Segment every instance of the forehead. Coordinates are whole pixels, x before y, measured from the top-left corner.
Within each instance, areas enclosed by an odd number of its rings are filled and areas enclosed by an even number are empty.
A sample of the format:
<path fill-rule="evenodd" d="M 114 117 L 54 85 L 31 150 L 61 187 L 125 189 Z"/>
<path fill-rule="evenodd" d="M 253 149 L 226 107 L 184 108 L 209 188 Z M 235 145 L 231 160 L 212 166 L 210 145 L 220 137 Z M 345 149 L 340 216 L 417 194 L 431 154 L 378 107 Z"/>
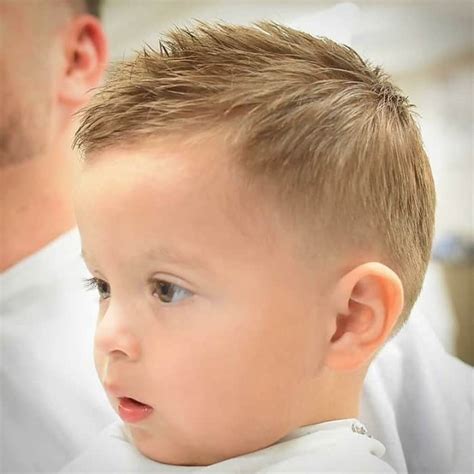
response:
<path fill-rule="evenodd" d="M 101 208 L 114 213 L 117 209 L 124 214 L 136 214 L 137 206 L 144 211 L 149 210 L 160 212 L 160 218 L 173 215 L 172 208 L 183 207 L 193 212 L 196 218 L 218 212 L 223 216 L 230 217 L 238 210 L 243 211 L 251 197 L 244 192 L 241 180 L 232 171 L 228 151 L 217 143 L 180 143 L 176 140 L 166 140 L 144 146 L 109 149 L 95 153 L 84 161 L 80 174 L 78 191 L 82 193 L 83 204 L 89 203 L 89 197 L 106 194 L 106 199 L 101 201 Z M 231 209 L 232 205 L 238 208 Z"/>
<path fill-rule="evenodd" d="M 259 254 L 270 250 L 281 235 L 275 210 L 264 196 L 246 186 L 243 176 L 235 170 L 229 150 L 216 140 L 182 144 L 175 140 L 167 140 L 144 147 L 131 147 L 97 152 L 86 159 L 82 169 L 76 194 L 76 204 L 79 226 L 85 239 L 84 246 L 88 248 L 88 236 L 94 236 L 94 244 L 101 240 L 104 246 L 109 238 L 125 246 L 138 241 L 142 244 L 135 248 L 136 257 L 152 254 L 161 248 L 167 248 L 168 253 L 181 253 L 198 254 L 205 250 L 214 254 L 239 259 L 257 258 Z"/>

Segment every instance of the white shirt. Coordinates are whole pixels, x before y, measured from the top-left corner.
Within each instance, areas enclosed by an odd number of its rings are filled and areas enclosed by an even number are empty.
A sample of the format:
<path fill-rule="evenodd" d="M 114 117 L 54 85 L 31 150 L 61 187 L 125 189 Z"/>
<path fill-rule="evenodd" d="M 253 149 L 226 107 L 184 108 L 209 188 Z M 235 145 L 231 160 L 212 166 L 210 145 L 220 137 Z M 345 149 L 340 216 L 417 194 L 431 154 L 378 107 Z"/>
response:
<path fill-rule="evenodd" d="M 77 231 L 71 231 L 0 276 L 0 460 L 1 472 L 53 472 L 75 458 L 107 424 L 117 419 L 108 404 L 95 374 L 92 358 L 93 335 L 97 309 L 97 296 L 92 292 L 85 292 L 81 278 L 89 276 L 80 256 L 80 243 Z M 364 387 L 360 419 L 387 448 L 385 459 L 398 473 L 472 473 L 473 405 L 473 372 L 471 368 L 445 353 L 425 318 L 415 310 L 406 326 L 381 352 L 370 368 Z"/>
<path fill-rule="evenodd" d="M 368 435 L 364 426 L 356 420 L 348 419 L 323 423 L 304 427 L 297 430 L 270 447 L 248 454 L 229 459 L 209 466 L 200 467 L 168 465 L 153 461 L 140 454 L 127 439 L 120 423 L 114 424 L 103 432 L 92 447 L 72 463 L 65 467 L 61 472 L 78 473 L 175 473 L 192 474 L 201 472 L 247 474 L 292 473 L 345 473 L 352 472 L 375 473 L 396 473 L 393 469 L 381 459 L 385 451 L 384 445 Z"/>
<path fill-rule="evenodd" d="M 1 389 L 0 458 L 1 472 L 55 472 L 80 453 L 95 435 L 115 419 L 95 373 L 92 353 L 97 297 L 84 289 L 83 278 L 89 276 L 80 256 L 80 243 L 77 231 L 72 231 L 62 236 L 35 254 L 0 275 L 0 385 Z"/>

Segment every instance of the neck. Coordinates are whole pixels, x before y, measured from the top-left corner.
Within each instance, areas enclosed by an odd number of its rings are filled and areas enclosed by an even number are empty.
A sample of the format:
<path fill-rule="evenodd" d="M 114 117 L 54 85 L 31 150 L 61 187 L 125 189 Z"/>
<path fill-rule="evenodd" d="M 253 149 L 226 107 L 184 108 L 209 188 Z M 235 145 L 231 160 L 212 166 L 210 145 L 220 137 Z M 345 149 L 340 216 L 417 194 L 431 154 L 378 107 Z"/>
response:
<path fill-rule="evenodd" d="M 364 378 L 366 373 L 366 367 L 350 373 L 344 373 L 340 374 L 325 370 L 325 374 L 322 378 L 314 380 L 314 383 L 302 398 L 304 406 L 306 410 L 303 414 L 303 419 L 300 421 L 299 426 L 314 424 L 343 419 L 358 418 L 359 414 L 360 400 Z"/>
<path fill-rule="evenodd" d="M 0 186 L 2 190 L 2 199 L 0 203 L 0 233 L 2 240 L 0 251 L 0 271 L 4 271 L 23 259 L 31 255 L 62 234 L 74 227 L 75 223 L 71 192 L 74 163 L 74 159 L 68 147 L 64 147 L 63 153 L 60 152 L 38 157 L 16 165 L 0 168 Z"/>

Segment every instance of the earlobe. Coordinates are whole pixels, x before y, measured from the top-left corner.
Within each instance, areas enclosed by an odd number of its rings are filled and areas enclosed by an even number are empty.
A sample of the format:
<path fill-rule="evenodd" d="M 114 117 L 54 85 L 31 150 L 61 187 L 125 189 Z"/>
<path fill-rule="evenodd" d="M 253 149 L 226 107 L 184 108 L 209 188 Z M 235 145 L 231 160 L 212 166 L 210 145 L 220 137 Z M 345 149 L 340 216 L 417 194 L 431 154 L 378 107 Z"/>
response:
<path fill-rule="evenodd" d="M 403 288 L 399 276 L 386 266 L 377 262 L 370 262 L 359 266 L 352 270 L 341 278 L 336 286 L 335 295 L 336 307 L 326 365 L 334 370 L 355 370 L 368 364 L 377 351 L 389 337 L 403 309 Z"/>
<path fill-rule="evenodd" d="M 102 77 L 108 57 L 107 52 L 107 43 L 104 32 L 100 23 L 96 18 L 90 15 L 82 15 L 71 21 L 64 33 L 64 65 L 59 83 L 58 98 L 61 103 L 70 108 L 77 109 L 87 101 L 87 93 L 92 89 L 98 86 Z"/>

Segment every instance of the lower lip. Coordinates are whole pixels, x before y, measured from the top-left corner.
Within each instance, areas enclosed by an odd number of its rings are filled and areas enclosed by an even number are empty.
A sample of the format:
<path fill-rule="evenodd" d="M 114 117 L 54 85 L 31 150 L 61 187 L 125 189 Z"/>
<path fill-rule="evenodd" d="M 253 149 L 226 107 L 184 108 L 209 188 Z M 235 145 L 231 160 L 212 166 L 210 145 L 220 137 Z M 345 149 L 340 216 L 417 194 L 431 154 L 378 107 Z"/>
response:
<path fill-rule="evenodd" d="M 139 422 L 150 416 L 153 411 L 153 408 L 147 405 L 141 404 L 131 399 L 127 398 L 121 398 L 118 407 L 118 412 L 123 421 L 130 423 Z"/>

